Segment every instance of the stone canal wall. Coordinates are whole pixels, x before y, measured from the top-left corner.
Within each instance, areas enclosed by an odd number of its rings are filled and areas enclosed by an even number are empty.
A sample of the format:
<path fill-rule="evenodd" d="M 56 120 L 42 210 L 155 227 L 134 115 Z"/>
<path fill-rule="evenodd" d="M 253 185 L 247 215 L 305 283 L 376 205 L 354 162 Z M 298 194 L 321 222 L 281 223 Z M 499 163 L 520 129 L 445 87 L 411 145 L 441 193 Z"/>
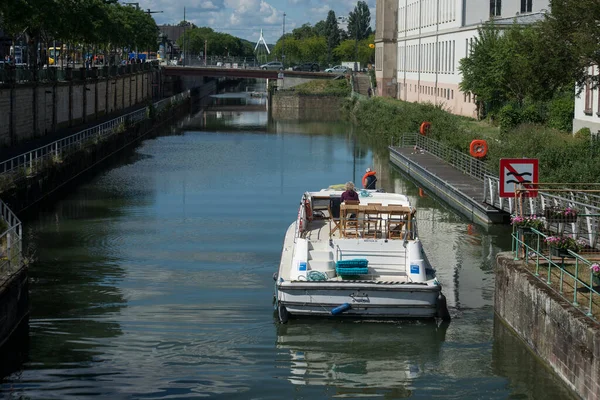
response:
<path fill-rule="evenodd" d="M 173 120 L 189 113 L 192 99 L 188 98 L 179 104 L 167 108 L 153 118 L 144 120 L 129 127 L 124 127 L 124 131 L 112 134 L 99 140 L 93 139 L 72 151 L 62 154 L 59 160 L 48 160 L 39 170 L 15 180 L 13 185 L 2 193 L 2 199 L 14 213 L 20 213 L 62 188 L 65 188 L 68 183 L 82 174 L 98 165 L 121 150 L 161 127 L 167 125 Z"/>
<path fill-rule="evenodd" d="M 495 311 L 504 322 L 515 331 L 520 338 L 543 360 L 581 397 L 587 399 L 600 399 L 600 326 L 583 314 L 524 268 L 521 261 L 514 261 L 512 253 L 506 252 L 497 256 L 495 287 Z"/>
<path fill-rule="evenodd" d="M 29 290 L 27 274 L 27 267 L 21 267 L 18 271 L 9 276 L 0 276 L 0 348 L 14 331 L 24 322 L 28 315 L 29 311 Z"/>
<path fill-rule="evenodd" d="M 145 104 L 147 100 L 152 98 L 153 86 L 159 94 L 158 85 L 153 85 L 160 83 L 160 74 L 156 69 L 106 78 L 40 83 L 29 83 L 0 85 L 0 148 L 14 146 L 55 132 L 59 129 L 95 120 L 106 114 L 115 113 L 132 106 Z"/>
<path fill-rule="evenodd" d="M 271 106 L 271 118 L 278 120 L 290 120 L 307 119 L 323 121 L 331 121 L 339 119 L 341 106 L 344 99 L 343 97 L 329 96 L 312 96 L 292 94 L 283 94 L 275 92 L 272 97 Z"/>

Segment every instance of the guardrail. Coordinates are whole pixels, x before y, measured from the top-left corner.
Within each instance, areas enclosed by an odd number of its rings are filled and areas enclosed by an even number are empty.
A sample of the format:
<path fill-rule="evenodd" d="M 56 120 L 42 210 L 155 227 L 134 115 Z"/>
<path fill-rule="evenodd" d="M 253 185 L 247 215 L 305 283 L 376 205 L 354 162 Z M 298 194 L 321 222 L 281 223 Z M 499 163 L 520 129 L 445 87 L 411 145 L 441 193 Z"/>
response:
<path fill-rule="evenodd" d="M 0 179 L 10 174 L 10 178 L 17 178 L 34 174 L 41 169 L 49 162 L 60 162 L 64 153 L 80 149 L 90 144 L 118 132 L 122 131 L 128 126 L 148 118 L 149 110 L 148 106 L 141 109 L 124 115 L 45 145 L 2 162 L 0 162 Z M 166 99 L 161 100 L 153 104 L 156 110 L 160 111 L 169 105 L 180 101 L 190 96 L 189 90 Z"/>
<path fill-rule="evenodd" d="M 0 231 L 5 231 L 0 233 L 0 274 L 4 274 L 6 272 L 12 272 L 15 268 L 19 268 L 22 264 L 22 227 L 21 222 L 5 203 L 0 199 L 0 227 Z"/>
<path fill-rule="evenodd" d="M 416 146 L 445 161 L 460 171 L 477 179 L 483 181 L 486 175 L 492 175 L 493 171 L 483 162 L 432 139 L 420 134 L 412 133 L 408 133 L 401 136 L 399 146 L 402 147 L 411 147 Z"/>
<path fill-rule="evenodd" d="M 147 63 L 93 67 L 86 68 L 82 66 L 74 67 L 64 67 L 54 66 L 42 68 L 29 68 L 25 66 L 4 65 L 0 65 L 0 83 L 17 83 L 37 81 L 42 82 L 80 80 L 106 78 L 141 72 L 146 72 L 158 68 L 158 64 L 153 62 L 145 62 Z"/>
<path fill-rule="evenodd" d="M 591 249 L 586 259 L 583 253 L 579 254 L 568 249 L 564 257 L 553 256 L 549 245 L 544 242 L 547 235 L 535 229 L 531 228 L 529 233 L 520 232 L 516 230 L 512 232 L 512 250 L 516 260 L 523 260 L 526 268 L 530 273 L 587 316 L 596 322 L 600 322 L 600 275 L 596 276 L 591 266 L 598 262 L 593 259 L 600 260 L 600 253 L 595 253 L 596 249 Z"/>

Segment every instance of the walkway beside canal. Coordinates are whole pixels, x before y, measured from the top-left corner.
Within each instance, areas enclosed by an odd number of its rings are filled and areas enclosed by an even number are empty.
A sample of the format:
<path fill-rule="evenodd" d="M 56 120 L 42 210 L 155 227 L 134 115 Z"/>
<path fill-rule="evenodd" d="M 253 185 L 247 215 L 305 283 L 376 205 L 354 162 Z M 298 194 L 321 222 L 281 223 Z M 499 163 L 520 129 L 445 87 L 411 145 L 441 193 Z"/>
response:
<path fill-rule="evenodd" d="M 483 181 L 455 167 L 444 160 L 411 144 L 409 146 L 390 146 L 390 160 L 407 174 L 415 179 L 428 191 L 441 198 L 472 221 L 488 224 L 505 222 L 508 217 L 507 213 L 485 203 L 484 202 L 484 186 Z M 473 168 L 479 168 L 477 163 L 473 163 Z"/>

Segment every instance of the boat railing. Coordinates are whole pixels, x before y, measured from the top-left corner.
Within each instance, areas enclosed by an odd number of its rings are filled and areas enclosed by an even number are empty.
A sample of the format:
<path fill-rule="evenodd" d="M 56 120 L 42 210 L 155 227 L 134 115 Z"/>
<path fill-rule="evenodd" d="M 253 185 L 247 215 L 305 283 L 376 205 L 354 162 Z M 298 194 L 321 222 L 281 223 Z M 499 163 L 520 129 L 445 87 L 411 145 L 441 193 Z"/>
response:
<path fill-rule="evenodd" d="M 600 272 L 596 274 L 595 269 L 600 269 L 600 251 L 585 245 L 576 252 L 571 250 L 553 248 L 545 239 L 549 236 L 533 228 L 526 230 L 515 228 L 512 234 L 512 250 L 515 260 L 522 260 L 524 264 L 524 269 L 588 317 L 596 322 L 600 322 Z"/>
<path fill-rule="evenodd" d="M 22 266 L 22 227 L 21 222 L 17 217 L 4 202 L 0 199 L 0 232 L 0 247 L 0 275 L 7 273 L 11 273 Z"/>

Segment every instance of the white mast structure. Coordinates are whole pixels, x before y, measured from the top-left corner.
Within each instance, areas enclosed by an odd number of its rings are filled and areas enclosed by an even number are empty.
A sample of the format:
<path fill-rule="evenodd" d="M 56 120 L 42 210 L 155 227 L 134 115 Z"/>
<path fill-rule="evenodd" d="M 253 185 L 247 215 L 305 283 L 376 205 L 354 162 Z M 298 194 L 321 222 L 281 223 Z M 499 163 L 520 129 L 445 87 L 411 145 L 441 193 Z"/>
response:
<path fill-rule="evenodd" d="M 261 28 L 260 35 L 260 36 L 257 42 L 254 50 L 258 61 L 261 62 L 266 62 L 267 60 L 267 55 L 271 54 L 270 53 L 270 50 L 263 36 L 263 31 Z M 266 49 L 266 54 L 265 52 Z"/>

